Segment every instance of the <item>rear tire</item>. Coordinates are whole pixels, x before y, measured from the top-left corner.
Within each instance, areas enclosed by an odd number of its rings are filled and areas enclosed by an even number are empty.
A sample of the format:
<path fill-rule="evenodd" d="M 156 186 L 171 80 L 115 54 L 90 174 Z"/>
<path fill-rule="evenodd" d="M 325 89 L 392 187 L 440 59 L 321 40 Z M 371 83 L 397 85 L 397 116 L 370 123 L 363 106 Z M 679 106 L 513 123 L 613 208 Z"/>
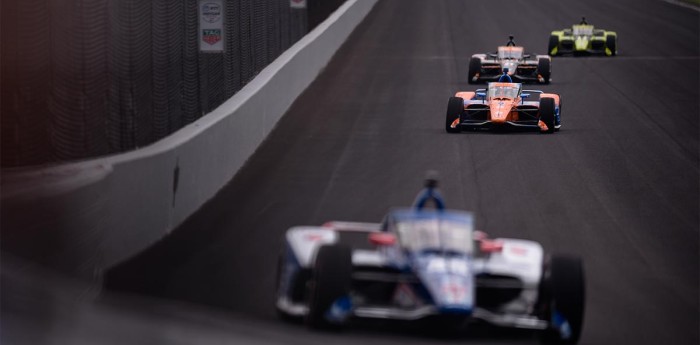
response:
<path fill-rule="evenodd" d="M 559 331 L 551 326 L 541 334 L 541 343 L 546 344 L 577 344 L 581 334 L 584 313 L 585 295 L 585 284 L 582 260 L 577 256 L 553 255 L 547 267 L 543 270 L 542 292 L 544 295 L 542 299 L 545 320 L 552 322 L 555 311 L 566 319 L 569 324 L 570 334 L 569 338 L 564 338 Z"/>
<path fill-rule="evenodd" d="M 544 80 L 544 84 L 548 84 L 550 83 L 551 71 L 551 63 L 549 59 L 545 58 L 540 58 L 538 61 L 538 73 L 542 76 Z"/>
<path fill-rule="evenodd" d="M 555 102 L 553 98 L 541 98 L 540 101 L 540 110 L 539 108 L 540 115 L 539 119 L 545 123 L 548 129 L 545 133 L 551 134 L 555 132 Z"/>
<path fill-rule="evenodd" d="M 473 57 L 470 60 L 468 74 L 468 83 L 471 84 L 477 83 L 478 81 L 479 80 L 475 81 L 473 79 L 476 75 L 478 73 L 481 71 L 481 61 L 479 58 Z"/>
<path fill-rule="evenodd" d="M 555 125 L 558 125 L 559 127 L 560 128 L 555 128 L 555 131 L 560 131 L 561 127 L 561 121 L 562 111 L 563 101 L 560 96 L 558 108 L 559 108 L 559 119 L 558 124 L 555 119 Z"/>
<path fill-rule="evenodd" d="M 551 56 L 555 56 L 558 54 L 556 53 L 552 53 L 553 50 L 558 47 L 559 43 L 559 37 L 555 35 L 551 35 L 549 39 L 548 50 L 548 54 Z"/>
<path fill-rule="evenodd" d="M 445 128 L 448 133 L 458 133 L 462 131 L 459 125 L 455 128 L 452 128 L 451 125 L 455 120 L 460 119 L 462 114 L 464 110 L 464 99 L 460 97 L 450 97 L 447 108 L 446 117 L 446 121 Z"/>
<path fill-rule="evenodd" d="M 334 302 L 338 299 L 349 294 L 351 285 L 352 265 L 352 253 L 349 247 L 342 245 L 323 245 L 318 250 L 315 261 L 310 284 L 309 305 L 309 310 L 305 320 L 307 325 L 311 328 L 318 329 L 338 329 L 341 325 L 329 322 L 325 316 Z"/>
<path fill-rule="evenodd" d="M 611 55 L 609 56 L 615 56 L 617 53 L 617 38 L 614 36 L 610 35 L 606 37 L 606 48 L 607 48 L 611 51 Z"/>

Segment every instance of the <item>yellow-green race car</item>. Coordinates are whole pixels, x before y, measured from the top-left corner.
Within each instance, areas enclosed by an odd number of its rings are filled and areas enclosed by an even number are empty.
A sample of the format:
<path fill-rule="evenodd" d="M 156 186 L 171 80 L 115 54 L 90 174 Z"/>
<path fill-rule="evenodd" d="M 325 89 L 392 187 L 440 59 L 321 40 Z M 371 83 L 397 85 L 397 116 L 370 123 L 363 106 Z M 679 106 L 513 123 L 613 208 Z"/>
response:
<path fill-rule="evenodd" d="M 569 54 L 578 55 L 586 55 L 593 54 L 597 55 L 614 56 L 617 54 L 617 36 L 616 32 L 597 29 L 594 26 L 587 23 L 584 16 L 580 23 L 569 28 L 558 31 L 552 31 L 549 41 L 548 50 L 548 54 L 552 56 Z"/>

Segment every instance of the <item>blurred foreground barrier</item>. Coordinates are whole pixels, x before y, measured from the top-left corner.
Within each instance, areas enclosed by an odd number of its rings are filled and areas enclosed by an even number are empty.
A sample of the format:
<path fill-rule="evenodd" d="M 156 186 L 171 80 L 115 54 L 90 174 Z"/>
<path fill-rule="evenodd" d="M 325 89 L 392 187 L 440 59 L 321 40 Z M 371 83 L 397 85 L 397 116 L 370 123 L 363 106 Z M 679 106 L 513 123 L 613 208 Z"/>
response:
<path fill-rule="evenodd" d="M 337 11 L 268 66 L 252 81 L 217 109 L 166 138 L 139 150 L 94 160 L 37 169 L 10 169 L 2 171 L 0 209 L 1 250 L 80 277 L 99 277 L 102 271 L 132 256 L 158 241 L 179 225 L 230 180 L 253 153 L 293 102 L 310 84 L 327 64 L 336 51 L 374 6 L 377 0 L 348 0 Z"/>

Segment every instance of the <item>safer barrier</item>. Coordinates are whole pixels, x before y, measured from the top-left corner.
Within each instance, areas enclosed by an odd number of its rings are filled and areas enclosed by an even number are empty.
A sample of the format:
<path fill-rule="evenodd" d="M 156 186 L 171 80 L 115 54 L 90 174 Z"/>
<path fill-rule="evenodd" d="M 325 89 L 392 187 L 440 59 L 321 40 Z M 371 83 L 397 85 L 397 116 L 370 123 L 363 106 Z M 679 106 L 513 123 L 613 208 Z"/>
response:
<path fill-rule="evenodd" d="M 320 25 L 285 52 L 235 95 L 215 110 L 168 137 L 142 149 L 109 157 L 37 170 L 2 171 L 1 223 L 2 249 L 51 267 L 83 277 L 99 276 L 102 271 L 143 250 L 165 236 L 194 212 L 232 178 L 254 152 L 293 102 L 312 82 L 353 30 L 371 10 L 378 0 L 349 0 Z"/>

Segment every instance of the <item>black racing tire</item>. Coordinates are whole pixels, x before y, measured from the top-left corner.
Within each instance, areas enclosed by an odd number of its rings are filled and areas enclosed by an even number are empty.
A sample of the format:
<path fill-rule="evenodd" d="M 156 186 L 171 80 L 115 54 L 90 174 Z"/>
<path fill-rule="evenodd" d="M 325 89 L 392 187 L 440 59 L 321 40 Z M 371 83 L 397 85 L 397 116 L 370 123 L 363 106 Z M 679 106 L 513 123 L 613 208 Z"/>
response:
<path fill-rule="evenodd" d="M 477 83 L 479 81 L 473 81 L 473 79 L 477 73 L 481 72 L 481 59 L 480 59 L 476 57 L 472 57 L 470 60 L 468 74 L 468 83 L 471 84 Z"/>
<path fill-rule="evenodd" d="M 560 131 L 561 127 L 561 123 L 562 109 L 563 101 L 560 96 L 558 108 L 559 108 L 559 128 L 555 128 L 556 133 L 557 132 Z"/>
<path fill-rule="evenodd" d="M 537 69 L 539 74 L 543 77 L 544 81 L 543 83 L 545 84 L 549 84 L 550 83 L 551 71 L 551 61 L 547 58 L 540 58 L 538 61 L 538 67 Z"/>
<path fill-rule="evenodd" d="M 559 43 L 559 37 L 556 35 L 551 35 L 549 39 L 548 49 L 547 54 L 549 54 L 551 56 L 555 56 L 558 54 L 552 54 L 552 52 L 554 49 L 554 48 L 558 47 Z"/>
<path fill-rule="evenodd" d="M 458 126 L 455 128 L 451 128 L 451 125 L 455 120 L 460 118 L 464 110 L 464 99 L 460 97 L 449 97 L 446 115 L 446 121 L 445 128 L 448 133 L 457 133 L 461 132 L 461 128 Z"/>
<path fill-rule="evenodd" d="M 352 253 L 350 247 L 343 245 L 332 244 L 334 245 L 324 245 L 318 248 L 312 272 L 312 277 L 309 286 L 309 310 L 305 320 L 308 327 L 315 329 L 331 330 L 338 329 L 343 325 L 331 323 L 325 317 L 325 315 L 334 302 L 339 298 L 348 295 L 350 291 L 352 275 Z"/>
<path fill-rule="evenodd" d="M 555 310 L 566 319 L 570 327 L 570 338 L 563 338 L 558 331 L 551 327 L 543 331 L 540 338 L 541 343 L 549 345 L 576 344 L 581 336 L 584 315 L 585 301 L 585 282 L 583 264 L 579 257 L 567 255 L 553 255 L 543 269 L 543 277 L 541 291 L 542 295 L 539 301 L 543 302 L 544 319 L 551 322 Z"/>
<path fill-rule="evenodd" d="M 553 98 L 546 97 L 540 99 L 540 106 L 539 111 L 540 115 L 539 119 L 547 125 L 548 129 L 545 133 L 551 134 L 555 132 L 555 102 Z"/>
<path fill-rule="evenodd" d="M 611 56 L 613 56 L 617 55 L 617 38 L 616 36 L 608 35 L 606 38 L 606 46 L 611 52 Z"/>

